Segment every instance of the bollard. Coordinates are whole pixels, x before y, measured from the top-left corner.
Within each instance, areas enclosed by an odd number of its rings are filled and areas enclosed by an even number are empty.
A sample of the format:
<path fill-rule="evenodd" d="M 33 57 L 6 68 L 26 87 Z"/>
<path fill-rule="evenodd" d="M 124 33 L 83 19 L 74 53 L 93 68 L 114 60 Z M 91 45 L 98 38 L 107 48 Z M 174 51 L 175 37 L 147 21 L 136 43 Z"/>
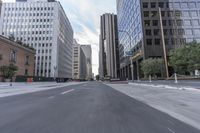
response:
<path fill-rule="evenodd" d="M 175 72 L 175 83 L 177 84 L 178 83 L 177 74 Z"/>
<path fill-rule="evenodd" d="M 140 82 L 140 77 L 138 75 L 137 81 Z"/>
<path fill-rule="evenodd" d="M 149 82 L 152 83 L 151 75 L 149 75 Z"/>

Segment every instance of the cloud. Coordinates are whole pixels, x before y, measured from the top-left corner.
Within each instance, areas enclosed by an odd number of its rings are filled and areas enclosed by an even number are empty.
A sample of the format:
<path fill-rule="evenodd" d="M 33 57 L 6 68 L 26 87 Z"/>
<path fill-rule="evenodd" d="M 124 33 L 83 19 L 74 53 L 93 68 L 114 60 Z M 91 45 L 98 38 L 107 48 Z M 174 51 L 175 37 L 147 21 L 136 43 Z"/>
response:
<path fill-rule="evenodd" d="M 60 0 L 61 3 L 71 23 L 74 30 L 74 38 L 81 44 L 90 44 L 92 45 L 93 61 L 93 72 L 98 75 L 98 63 L 99 65 L 98 56 L 99 44 L 100 24 L 100 15 L 101 15 L 105 13 L 115 13 L 116 3 L 115 5 L 116 0 Z M 5 0 L 3 1 L 10 2 L 14 2 L 14 0 Z"/>

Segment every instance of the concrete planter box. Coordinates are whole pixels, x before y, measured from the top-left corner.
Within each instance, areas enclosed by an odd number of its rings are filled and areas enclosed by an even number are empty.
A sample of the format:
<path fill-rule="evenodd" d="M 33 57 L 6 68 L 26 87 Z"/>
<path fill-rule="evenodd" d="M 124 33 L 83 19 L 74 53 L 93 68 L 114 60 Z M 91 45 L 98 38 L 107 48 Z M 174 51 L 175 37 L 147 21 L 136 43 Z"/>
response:
<path fill-rule="evenodd" d="M 6 79 L 3 81 L 7 82 L 11 82 L 11 79 Z"/>

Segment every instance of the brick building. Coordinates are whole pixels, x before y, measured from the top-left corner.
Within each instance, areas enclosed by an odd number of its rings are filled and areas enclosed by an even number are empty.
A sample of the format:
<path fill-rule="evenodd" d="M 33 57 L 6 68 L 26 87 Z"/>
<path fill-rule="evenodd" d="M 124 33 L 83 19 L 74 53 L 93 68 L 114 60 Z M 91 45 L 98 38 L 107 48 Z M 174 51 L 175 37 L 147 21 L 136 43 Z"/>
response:
<path fill-rule="evenodd" d="M 10 66 L 8 65 L 13 64 L 18 67 L 18 72 L 17 70 L 16 76 L 33 76 L 34 74 L 34 66 L 35 50 L 29 48 L 21 45 L 6 38 L 2 36 L 0 36 L 0 66 L 7 65 L 5 66 Z M 1 82 L 2 78 L 0 75 L 0 80 Z"/>

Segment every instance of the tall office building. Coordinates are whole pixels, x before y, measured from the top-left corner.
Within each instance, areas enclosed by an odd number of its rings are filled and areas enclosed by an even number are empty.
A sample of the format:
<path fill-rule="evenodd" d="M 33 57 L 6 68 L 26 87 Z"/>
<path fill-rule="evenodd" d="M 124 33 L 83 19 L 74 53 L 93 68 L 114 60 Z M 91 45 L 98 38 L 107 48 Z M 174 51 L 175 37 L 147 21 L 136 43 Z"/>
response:
<path fill-rule="evenodd" d="M 10 35 L 14 36 L 16 40 L 20 41 L 27 45 L 36 49 L 35 66 L 35 72 L 34 72 L 36 76 L 50 77 L 67 78 L 72 78 L 72 60 L 73 38 L 73 30 L 69 21 L 59 1 L 52 1 L 52 2 L 45 0 L 17 0 L 17 3 L 3 3 L 0 24 L 0 34 L 4 36 L 9 37 Z"/>
<path fill-rule="evenodd" d="M 76 40 L 74 40 L 73 55 L 73 79 L 78 80 L 86 80 L 87 78 L 87 59 L 85 53 L 84 53 L 81 45 L 76 42 Z"/>
<path fill-rule="evenodd" d="M 118 78 L 119 76 L 119 57 L 118 40 L 118 36 L 117 19 L 117 15 L 106 13 L 108 14 L 104 14 L 101 16 L 101 20 L 100 39 L 99 44 L 100 42 L 99 61 L 99 70 L 100 78 L 108 77 L 113 78 Z"/>
<path fill-rule="evenodd" d="M 86 59 L 87 73 L 87 77 L 86 78 L 87 80 L 91 80 L 92 78 L 92 73 L 93 75 L 92 70 L 92 50 L 91 45 L 81 45 L 81 50 L 82 48 L 84 55 L 85 53 Z"/>
<path fill-rule="evenodd" d="M 167 54 L 172 49 L 180 47 L 186 43 L 195 40 L 199 42 L 200 40 L 200 4 L 200 0 L 188 0 L 190 1 L 182 0 L 128 0 L 117 0 L 118 27 L 118 28 L 126 31 L 131 37 L 131 46 L 129 42 L 130 41 L 129 36 L 124 32 L 119 32 L 120 62 L 121 77 L 131 77 L 130 68 L 130 63 L 129 58 L 127 58 L 126 52 L 133 51 L 133 54 L 131 58 L 133 61 L 134 74 L 134 78 L 141 76 L 140 69 L 140 62 L 145 59 L 152 57 L 155 58 L 164 57 L 163 46 L 165 43 Z M 164 36 L 161 36 L 163 32 Z"/>

